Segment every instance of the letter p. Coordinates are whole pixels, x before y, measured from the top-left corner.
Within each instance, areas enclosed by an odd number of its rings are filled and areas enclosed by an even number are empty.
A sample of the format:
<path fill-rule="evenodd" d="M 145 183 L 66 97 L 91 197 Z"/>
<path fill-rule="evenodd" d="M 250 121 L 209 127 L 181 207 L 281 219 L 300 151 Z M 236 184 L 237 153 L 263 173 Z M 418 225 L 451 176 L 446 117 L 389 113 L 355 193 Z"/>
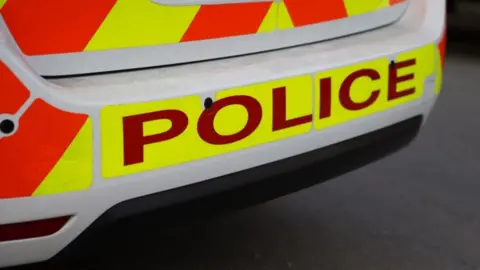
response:
<path fill-rule="evenodd" d="M 157 143 L 177 137 L 184 132 L 188 125 L 188 117 L 184 112 L 177 110 L 164 110 L 162 111 L 158 111 L 137 115 L 127 116 L 123 118 L 124 162 L 125 166 L 144 162 L 144 146 L 150 144 Z M 146 122 L 157 120 L 163 120 L 163 119 L 171 121 L 171 127 L 166 131 L 159 133 L 145 136 L 143 126 Z"/>

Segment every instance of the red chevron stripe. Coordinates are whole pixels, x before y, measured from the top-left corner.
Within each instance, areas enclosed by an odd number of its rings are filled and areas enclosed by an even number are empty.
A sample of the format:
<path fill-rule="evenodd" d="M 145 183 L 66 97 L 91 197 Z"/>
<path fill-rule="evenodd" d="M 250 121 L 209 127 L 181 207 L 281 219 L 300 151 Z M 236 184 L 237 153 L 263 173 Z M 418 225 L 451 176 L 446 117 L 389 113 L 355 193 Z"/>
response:
<path fill-rule="evenodd" d="M 0 139 L 0 148 L 2 153 L 0 156 L 0 170 L 2 173 L 0 180 L 0 199 L 30 196 L 42 182 L 61 157 L 81 128 L 87 119 L 86 115 L 75 114 L 61 111 L 49 105 L 42 100 L 37 99 L 23 115 L 20 120 L 19 127 L 17 131 L 14 135 Z"/>
<path fill-rule="evenodd" d="M 205 5 L 201 7 L 181 41 L 184 42 L 227 37 L 251 34 L 253 34 L 257 32 L 264 18 L 268 12 L 272 3 L 268 2 L 259 2 L 255 3 L 242 3 L 232 4 L 210 5 Z"/>
<path fill-rule="evenodd" d="M 116 2 L 116 0 L 83 0 L 79 1 L 65 0 L 15 0 L 11 1 L 7 1 L 1 12 L 9 29 L 22 51 L 28 55 L 40 55 L 62 53 L 78 52 L 84 49 L 95 33 Z"/>
<path fill-rule="evenodd" d="M 388 0 L 390 1 L 390 5 L 394 5 L 399 4 L 405 2 L 405 0 Z"/>
<path fill-rule="evenodd" d="M 309 0 L 284 0 L 285 5 L 289 13 L 293 23 L 295 27 L 319 23 L 343 18 L 348 16 L 346 8 L 344 4 L 343 0 L 331 0 L 327 1 Z"/>
<path fill-rule="evenodd" d="M 4 63 L 0 61 L 0 114 L 15 114 L 25 102 L 26 102 L 30 95 L 30 93 L 28 90 L 17 78 L 8 68 Z"/>
<path fill-rule="evenodd" d="M 440 55 L 442 67 L 443 70 L 445 60 L 447 39 L 447 28 L 445 27 L 443 35 L 441 40 L 438 46 L 440 53 Z"/>

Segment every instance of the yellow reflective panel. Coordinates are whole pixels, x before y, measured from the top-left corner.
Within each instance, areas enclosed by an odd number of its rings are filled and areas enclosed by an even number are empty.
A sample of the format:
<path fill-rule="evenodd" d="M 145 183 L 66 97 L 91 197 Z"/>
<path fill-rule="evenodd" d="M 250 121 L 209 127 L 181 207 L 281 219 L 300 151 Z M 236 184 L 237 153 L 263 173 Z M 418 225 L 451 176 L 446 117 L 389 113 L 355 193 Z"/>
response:
<path fill-rule="evenodd" d="M 48 195 L 68 192 L 84 190 L 89 188 L 92 184 L 93 180 L 93 144 L 92 123 L 89 118 L 65 152 L 61 158 L 33 194 L 33 196 L 44 195 Z"/>
<path fill-rule="evenodd" d="M 113 8 L 85 49 L 87 51 L 92 51 L 106 49 L 125 48 L 175 43 L 179 42 L 200 8 L 200 6 L 164 6 L 152 3 L 150 0 L 118 0 Z"/>
<path fill-rule="evenodd" d="M 351 16 L 359 15 L 367 13 L 390 6 L 390 4 L 389 0 L 344 0 L 345 5 L 348 15 Z"/>

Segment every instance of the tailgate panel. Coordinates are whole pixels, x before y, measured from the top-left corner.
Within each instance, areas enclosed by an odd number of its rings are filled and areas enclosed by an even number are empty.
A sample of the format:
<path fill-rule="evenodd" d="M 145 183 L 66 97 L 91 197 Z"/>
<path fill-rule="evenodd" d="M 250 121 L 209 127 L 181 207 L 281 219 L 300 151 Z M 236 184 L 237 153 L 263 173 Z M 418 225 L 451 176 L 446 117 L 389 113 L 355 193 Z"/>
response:
<path fill-rule="evenodd" d="M 398 19 L 406 9 L 407 4 L 405 0 L 331 0 L 326 3 L 312 0 L 251 1 L 193 0 L 175 5 L 165 0 L 95 0 L 75 1 L 53 0 L 44 1 L 32 0 L 7 0 L 0 11 L 5 22 L 0 22 L 0 27 L 7 28 L 19 47 L 35 70 L 43 75 L 66 75 L 120 70 L 183 63 L 246 54 L 292 46 L 329 39 L 371 29 L 388 24 Z"/>

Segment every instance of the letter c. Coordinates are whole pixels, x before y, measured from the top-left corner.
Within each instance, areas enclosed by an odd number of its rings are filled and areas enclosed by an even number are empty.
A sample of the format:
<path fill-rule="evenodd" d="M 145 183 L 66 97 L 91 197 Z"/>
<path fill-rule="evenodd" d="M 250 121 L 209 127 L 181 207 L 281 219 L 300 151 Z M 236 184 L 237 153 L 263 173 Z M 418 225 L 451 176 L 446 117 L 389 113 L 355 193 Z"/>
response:
<path fill-rule="evenodd" d="M 368 99 L 362 102 L 356 102 L 352 100 L 351 95 L 351 88 L 354 82 L 358 79 L 362 77 L 367 77 L 374 81 L 380 79 L 380 74 L 376 71 L 372 69 L 363 69 L 355 72 L 351 74 L 345 79 L 340 88 L 339 97 L 341 105 L 345 108 L 349 110 L 354 111 L 360 110 L 370 106 L 376 101 L 380 93 L 380 90 L 373 90 L 370 95 Z"/>

